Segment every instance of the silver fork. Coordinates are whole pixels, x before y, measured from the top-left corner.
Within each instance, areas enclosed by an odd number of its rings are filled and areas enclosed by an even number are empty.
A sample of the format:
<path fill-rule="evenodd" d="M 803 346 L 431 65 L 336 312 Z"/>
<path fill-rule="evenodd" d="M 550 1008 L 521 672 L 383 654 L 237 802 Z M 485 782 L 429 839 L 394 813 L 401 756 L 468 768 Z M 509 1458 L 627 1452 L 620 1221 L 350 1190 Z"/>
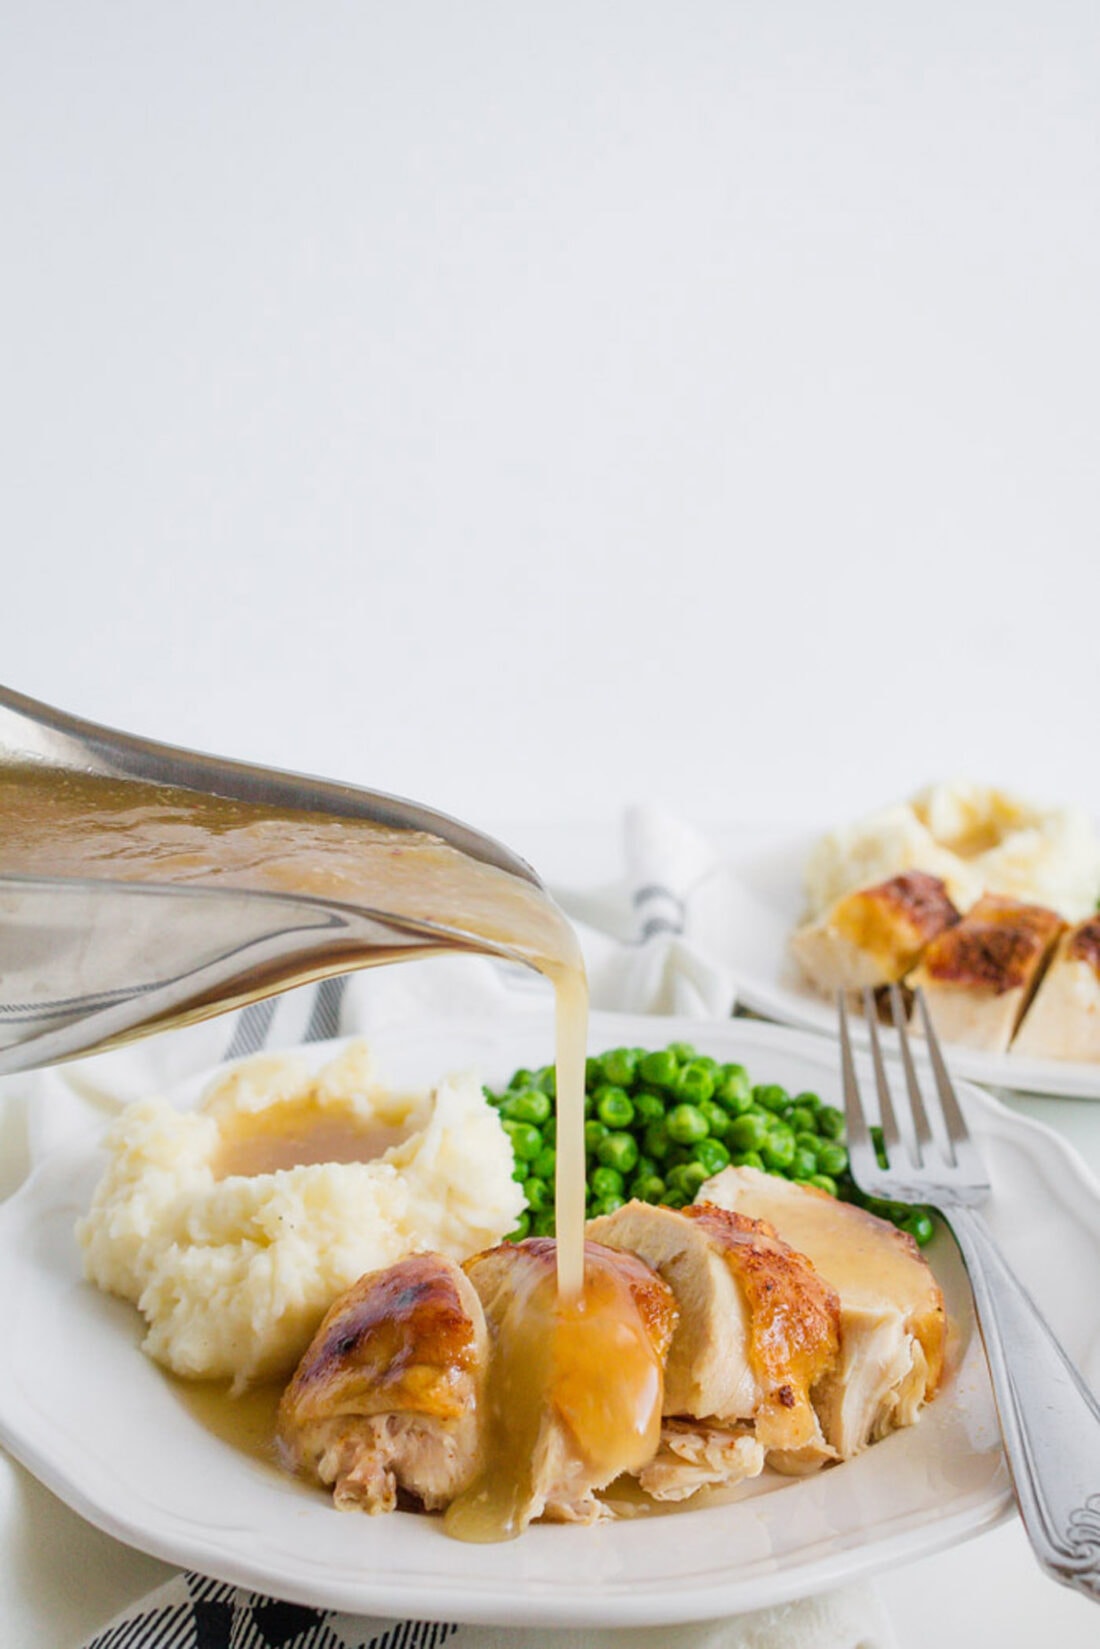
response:
<path fill-rule="evenodd" d="M 990 1192 L 988 1176 L 963 1117 L 920 991 L 916 994 L 934 1077 L 935 1095 L 921 1089 L 910 1049 L 902 994 L 895 985 L 890 992 L 893 1022 L 899 1036 L 905 1095 L 899 1104 L 888 1079 L 871 991 L 863 992 L 887 1169 L 882 1168 L 857 1081 L 844 996 L 838 994 L 842 1071 L 851 1172 L 856 1184 L 869 1195 L 931 1205 L 945 1217 L 966 1263 L 996 1400 L 1004 1445 L 1023 1522 L 1040 1563 L 1054 1577 L 1100 1603 L 1100 1408 L 1039 1311 L 1006 1262 L 978 1209 Z"/>

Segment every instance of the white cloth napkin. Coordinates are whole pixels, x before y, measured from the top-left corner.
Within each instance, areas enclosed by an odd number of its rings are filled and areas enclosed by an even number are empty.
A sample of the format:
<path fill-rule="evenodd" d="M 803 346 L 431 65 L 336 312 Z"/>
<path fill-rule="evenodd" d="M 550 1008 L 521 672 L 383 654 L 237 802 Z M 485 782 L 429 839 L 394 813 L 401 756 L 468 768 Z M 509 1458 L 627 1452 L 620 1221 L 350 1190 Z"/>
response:
<path fill-rule="evenodd" d="M 891 1649 L 896 1641 L 875 1591 L 863 1585 L 709 1624 L 613 1631 L 489 1628 L 364 1619 L 305 1609 L 187 1573 L 134 1604 L 89 1641 L 90 1649 L 371 1649 L 506 1649 L 591 1649 L 604 1644 L 625 1649 Z M 120 1106 L 217 1064 L 259 1050 L 412 1022 L 430 1015 L 505 1015 L 541 987 L 531 974 L 484 959 L 456 956 L 372 970 L 253 1005 L 237 1013 L 34 1075 L 34 1095 L 26 1105 L 27 1149 L 32 1164 L 56 1146 L 99 1134 Z M 653 809 L 633 808 L 626 814 L 624 836 L 625 875 L 616 886 L 597 892 L 555 891 L 582 936 L 595 1008 L 722 1017 L 734 1008 L 734 980 L 722 962 L 724 928 L 736 899 L 730 875 L 710 844 L 689 825 Z"/>

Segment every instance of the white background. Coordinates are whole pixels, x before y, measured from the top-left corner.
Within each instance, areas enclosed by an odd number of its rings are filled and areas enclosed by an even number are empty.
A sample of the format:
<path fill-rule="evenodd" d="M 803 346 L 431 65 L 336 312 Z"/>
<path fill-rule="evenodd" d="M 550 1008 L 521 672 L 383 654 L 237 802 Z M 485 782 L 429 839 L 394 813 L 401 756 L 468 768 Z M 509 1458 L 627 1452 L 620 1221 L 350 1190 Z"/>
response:
<path fill-rule="evenodd" d="M 504 832 L 586 820 L 606 845 L 624 802 L 650 797 L 702 822 L 825 821 L 958 771 L 1100 811 L 1097 478 L 1100 419 L 1100 10 L 1089 0 L 754 0 L 262 4 L 8 1 L 0 7 L 0 470 L 0 676 L 7 684 L 92 718 L 179 743 L 388 788 Z M 905 1649 L 972 1642 L 987 1622 L 1000 1645 L 1089 1642 L 1095 1614 L 1075 1597 L 1029 1580 L 1022 1538 L 1010 1531 L 895 1576 L 885 1588 Z"/>
<path fill-rule="evenodd" d="M 957 771 L 1100 807 L 1096 745 L 1100 384 L 1100 10 L 1088 0 L 864 0 L 371 4 L 8 3 L 0 59 L 4 161 L 0 674 L 10 685 L 94 718 L 177 742 L 386 787 L 480 822 L 614 817 L 629 797 L 661 799 L 704 820 L 832 818 Z"/>

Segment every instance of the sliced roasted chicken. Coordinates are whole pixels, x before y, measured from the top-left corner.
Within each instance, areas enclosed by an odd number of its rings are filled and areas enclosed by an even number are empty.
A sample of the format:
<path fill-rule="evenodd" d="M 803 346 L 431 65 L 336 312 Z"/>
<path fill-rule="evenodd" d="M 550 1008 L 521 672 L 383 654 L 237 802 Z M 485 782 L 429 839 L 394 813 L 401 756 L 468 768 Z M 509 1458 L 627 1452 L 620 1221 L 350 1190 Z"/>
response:
<path fill-rule="evenodd" d="M 660 1447 L 654 1458 L 636 1473 L 640 1486 L 654 1500 L 672 1502 L 684 1500 L 706 1487 L 731 1486 L 759 1475 L 765 1463 L 765 1451 L 749 1427 L 721 1426 L 700 1421 L 667 1419 L 662 1422 Z"/>
<path fill-rule="evenodd" d="M 584 1295 L 573 1303 L 558 1296 L 555 1243 L 545 1238 L 498 1246 L 465 1262 L 467 1274 L 482 1300 L 491 1341 L 484 1470 L 446 1512 L 447 1532 L 472 1540 L 502 1539 L 518 1533 L 535 1517 L 590 1523 L 608 1514 L 595 1493 L 622 1473 L 635 1473 L 655 1455 L 660 1439 L 664 1365 L 678 1316 L 672 1291 L 637 1256 L 586 1242 Z"/>
<path fill-rule="evenodd" d="M 816 1271 L 837 1291 L 840 1307 L 840 1356 L 813 1394 L 826 1440 L 841 1458 L 848 1458 L 889 1431 L 913 1423 L 923 1405 L 935 1394 L 942 1373 L 946 1330 L 943 1294 L 912 1237 L 886 1222 L 815 1187 L 799 1185 L 751 1168 L 727 1168 L 702 1186 L 699 1199 L 769 1222 L 783 1238 L 812 1262 Z"/>
<path fill-rule="evenodd" d="M 1064 925 L 1055 911 L 986 893 L 967 913 L 963 919 L 930 943 L 906 983 L 922 989 L 936 1033 L 946 1042 L 991 1052 L 1002 1052 L 1008 1047 Z M 913 1015 L 913 1030 L 921 1032 L 920 1015 Z"/>
<path fill-rule="evenodd" d="M 1094 916 L 1065 932 L 1011 1046 L 1011 1052 L 1025 1057 L 1100 1062 L 1100 916 Z"/>
<path fill-rule="evenodd" d="M 928 942 L 960 920 L 942 879 L 915 869 L 842 896 L 823 915 L 796 930 L 790 940 L 791 950 L 805 975 L 818 988 L 828 992 L 875 987 L 902 979 Z"/>
<path fill-rule="evenodd" d="M 333 1303 L 283 1396 L 278 1415 L 277 1442 L 288 1467 L 333 1487 L 336 1507 L 378 1513 L 393 1510 L 399 1487 L 433 1510 L 449 1503 L 473 1478 L 481 1462 L 483 1419 L 481 1399 L 487 1364 L 488 1340 L 480 1299 L 459 1266 L 444 1256 L 425 1252 L 363 1277 Z"/>
<path fill-rule="evenodd" d="M 587 1232 L 597 1241 L 638 1254 L 669 1284 L 676 1298 L 680 1318 L 666 1364 L 664 1414 L 677 1421 L 697 1420 L 738 1434 L 749 1421 L 756 1444 L 781 1466 L 788 1451 L 815 1450 L 820 1461 L 833 1456 L 821 1433 L 809 1394 L 834 1365 L 838 1350 L 839 1305 L 835 1293 L 805 1258 L 782 1241 L 767 1222 L 703 1203 L 677 1211 L 636 1201 L 589 1223 Z M 728 1455 L 741 1476 L 752 1475 L 761 1458 L 742 1448 Z M 675 1431 L 666 1434 L 661 1455 L 678 1454 Z"/>

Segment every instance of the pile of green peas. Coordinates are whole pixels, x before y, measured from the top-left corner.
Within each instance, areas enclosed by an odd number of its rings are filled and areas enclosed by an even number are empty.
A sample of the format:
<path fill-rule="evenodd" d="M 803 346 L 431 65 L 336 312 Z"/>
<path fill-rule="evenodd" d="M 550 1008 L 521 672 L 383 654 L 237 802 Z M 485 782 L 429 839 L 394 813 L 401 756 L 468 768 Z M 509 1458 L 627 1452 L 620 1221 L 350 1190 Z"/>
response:
<path fill-rule="evenodd" d="M 727 1165 L 754 1167 L 855 1202 L 904 1229 L 923 1247 L 933 1236 L 933 1224 L 927 1209 L 865 1197 L 849 1177 L 843 1113 L 810 1091 L 793 1094 L 778 1084 L 753 1084 L 743 1064 L 720 1062 L 677 1040 L 660 1049 L 618 1047 L 588 1059 L 585 1073 L 586 1217 L 609 1214 L 632 1198 L 679 1209 L 693 1201 L 703 1183 Z M 516 1070 L 504 1091 L 485 1090 L 514 1148 L 515 1178 L 522 1183 L 528 1206 L 510 1237 L 553 1236 L 556 1127 L 554 1067 Z"/>

